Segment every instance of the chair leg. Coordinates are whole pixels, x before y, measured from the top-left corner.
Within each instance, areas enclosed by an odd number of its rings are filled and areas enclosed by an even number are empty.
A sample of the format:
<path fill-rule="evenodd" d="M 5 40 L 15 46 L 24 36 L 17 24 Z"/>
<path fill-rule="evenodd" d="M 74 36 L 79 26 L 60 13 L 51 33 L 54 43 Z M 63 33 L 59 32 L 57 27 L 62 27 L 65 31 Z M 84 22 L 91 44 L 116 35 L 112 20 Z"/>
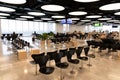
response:
<path fill-rule="evenodd" d="M 64 78 L 64 76 L 62 74 L 62 69 L 60 69 L 60 80 L 63 80 Z"/>
<path fill-rule="evenodd" d="M 89 67 L 93 65 L 90 63 L 91 62 L 91 58 L 89 57 L 89 63 L 87 64 Z"/>
<path fill-rule="evenodd" d="M 35 65 L 36 68 L 35 73 L 37 76 L 37 63 L 36 66 Z"/>
<path fill-rule="evenodd" d="M 72 69 L 70 72 L 72 74 L 74 74 L 75 73 L 74 68 L 73 66 Z"/>
<path fill-rule="evenodd" d="M 83 67 L 83 60 L 81 60 L 81 65 L 80 69 L 84 68 Z"/>

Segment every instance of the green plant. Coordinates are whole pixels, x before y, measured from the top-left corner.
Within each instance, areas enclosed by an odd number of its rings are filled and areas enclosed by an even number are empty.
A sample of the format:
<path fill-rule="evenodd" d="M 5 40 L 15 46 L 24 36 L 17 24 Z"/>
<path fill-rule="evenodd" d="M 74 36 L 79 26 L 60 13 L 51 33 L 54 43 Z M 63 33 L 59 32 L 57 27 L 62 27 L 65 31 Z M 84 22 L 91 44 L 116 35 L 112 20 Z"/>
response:
<path fill-rule="evenodd" d="M 39 34 L 38 37 L 39 40 L 45 40 L 50 39 L 54 37 L 54 33 L 52 32 L 48 33 Z"/>

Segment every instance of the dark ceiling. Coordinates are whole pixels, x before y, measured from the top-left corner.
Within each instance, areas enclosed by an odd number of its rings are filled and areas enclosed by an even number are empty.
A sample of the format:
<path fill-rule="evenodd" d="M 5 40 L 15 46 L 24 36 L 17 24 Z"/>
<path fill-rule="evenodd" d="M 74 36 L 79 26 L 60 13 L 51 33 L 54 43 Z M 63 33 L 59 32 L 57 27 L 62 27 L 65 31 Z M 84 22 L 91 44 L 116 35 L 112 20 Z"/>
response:
<path fill-rule="evenodd" d="M 22 14 L 22 16 L 24 15 L 28 15 L 27 12 L 33 11 L 37 11 L 42 12 L 46 14 L 45 16 L 33 16 L 36 18 L 32 19 L 27 19 L 30 20 L 41 19 L 43 17 L 51 18 L 51 16 L 56 15 L 63 15 L 67 17 L 65 18 L 80 18 L 80 20 L 75 23 L 77 23 L 82 19 L 86 19 L 84 18 L 88 15 L 101 15 L 102 17 L 106 17 L 114 19 L 120 20 L 120 16 L 115 16 L 114 13 L 120 11 L 120 10 L 108 11 L 103 11 L 99 10 L 99 7 L 106 4 L 120 2 L 120 0 L 100 0 L 96 2 L 87 3 L 83 3 L 77 2 L 73 0 L 26 0 L 28 1 L 24 4 L 20 5 L 16 5 L 4 3 L 0 2 L 0 6 L 4 6 L 9 7 L 16 9 L 16 12 L 9 12 L 10 16 L 6 17 L 9 19 L 14 19 L 19 18 Z M 57 12 L 46 11 L 41 9 L 41 6 L 46 4 L 55 4 L 60 5 L 65 7 L 65 10 Z M 67 13 L 71 12 L 73 11 L 85 11 L 89 14 L 82 16 L 72 16 Z M 57 19 L 51 19 L 55 21 Z M 94 20 L 98 20 L 96 19 L 91 19 Z"/>

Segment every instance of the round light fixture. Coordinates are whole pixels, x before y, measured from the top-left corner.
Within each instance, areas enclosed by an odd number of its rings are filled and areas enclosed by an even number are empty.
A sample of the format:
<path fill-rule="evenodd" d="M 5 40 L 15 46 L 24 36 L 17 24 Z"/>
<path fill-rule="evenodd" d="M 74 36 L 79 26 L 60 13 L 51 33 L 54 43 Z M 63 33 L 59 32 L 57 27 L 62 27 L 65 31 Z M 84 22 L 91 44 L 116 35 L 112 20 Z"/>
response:
<path fill-rule="evenodd" d="M 48 11 L 61 11 L 65 9 L 63 6 L 57 5 L 45 5 L 41 6 L 42 9 Z"/>
<path fill-rule="evenodd" d="M 38 22 L 43 21 L 41 20 L 37 19 L 39 20 L 35 19 L 37 20 L 33 20 Z"/>
<path fill-rule="evenodd" d="M 69 18 L 72 20 L 80 20 L 80 18 Z"/>
<path fill-rule="evenodd" d="M 120 3 L 114 3 L 110 4 L 104 5 L 99 8 L 101 10 L 109 10 L 107 11 L 112 10 L 116 10 L 120 9 Z"/>
<path fill-rule="evenodd" d="M 92 20 L 88 20 L 87 19 L 83 20 L 80 21 L 84 22 L 90 22 Z"/>
<path fill-rule="evenodd" d="M 47 21 L 50 23 L 55 23 L 55 21 Z"/>
<path fill-rule="evenodd" d="M 46 15 L 44 13 L 38 12 L 28 12 L 29 15 L 40 16 Z"/>
<path fill-rule="evenodd" d="M 15 18 L 18 20 L 28 20 L 25 18 Z"/>
<path fill-rule="evenodd" d="M 0 13 L 1 16 L 10 16 L 10 14 L 4 13 Z"/>
<path fill-rule="evenodd" d="M 106 22 L 118 22 L 120 20 L 109 20 Z"/>
<path fill-rule="evenodd" d="M 113 18 L 100 18 L 97 20 L 103 21 L 107 20 L 111 20 Z"/>
<path fill-rule="evenodd" d="M 55 20 L 59 22 L 62 20 Z"/>
<path fill-rule="evenodd" d="M 82 15 L 86 15 L 87 13 L 88 12 L 80 11 L 72 11 L 74 12 L 69 12 L 69 15 L 73 15 L 77 16 Z"/>
<path fill-rule="evenodd" d="M 10 8 L 6 7 L 0 6 L 0 11 L 7 12 L 15 12 L 15 9 Z"/>
<path fill-rule="evenodd" d="M 0 18 L 4 19 L 2 18 L 8 18 L 6 17 L 0 16 Z"/>
<path fill-rule="evenodd" d="M 50 18 L 40 18 L 43 20 L 53 20 Z"/>
<path fill-rule="evenodd" d="M 10 4 L 22 4 L 26 3 L 26 0 L 0 0 L 0 2 L 2 2 Z"/>
<path fill-rule="evenodd" d="M 65 18 L 65 16 L 52 16 L 52 18 Z"/>
<path fill-rule="evenodd" d="M 103 16 L 98 15 L 89 15 L 91 16 L 86 16 L 86 18 L 99 18 Z"/>
<path fill-rule="evenodd" d="M 115 15 L 120 15 L 120 12 L 116 12 L 116 13 L 113 14 Z"/>
<path fill-rule="evenodd" d="M 21 16 L 19 17 L 25 18 L 29 18 L 30 19 L 35 17 L 32 16 Z"/>
<path fill-rule="evenodd" d="M 100 0 L 74 0 L 74 1 L 86 3 L 91 2 L 95 2 Z"/>

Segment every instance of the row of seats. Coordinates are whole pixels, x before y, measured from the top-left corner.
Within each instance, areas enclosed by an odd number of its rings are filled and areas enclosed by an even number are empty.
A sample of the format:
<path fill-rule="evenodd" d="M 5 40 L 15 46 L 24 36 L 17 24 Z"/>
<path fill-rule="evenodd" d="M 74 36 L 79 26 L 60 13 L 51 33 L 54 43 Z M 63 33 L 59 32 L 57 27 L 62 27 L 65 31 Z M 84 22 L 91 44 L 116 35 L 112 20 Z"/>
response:
<path fill-rule="evenodd" d="M 51 60 L 55 60 L 55 65 L 62 70 L 63 69 L 67 68 L 69 64 L 67 63 L 70 62 L 68 63 L 75 64 L 79 64 L 79 60 L 81 60 L 81 65 L 80 69 L 82 69 L 83 66 L 82 61 L 86 61 L 90 58 L 88 57 L 92 57 L 94 56 L 89 56 L 88 51 L 89 53 L 89 47 L 79 47 L 76 49 L 77 48 L 72 48 L 61 50 L 60 49 L 58 54 L 58 51 L 51 52 L 47 52 L 47 55 L 44 54 L 46 53 L 37 54 L 33 54 L 32 57 L 34 59 L 36 66 L 38 63 L 40 68 L 39 71 L 40 72 L 44 74 L 50 74 L 54 71 L 54 67 L 46 66 L 47 62 Z M 60 61 L 62 60 L 60 59 L 64 57 L 68 58 L 67 59 L 68 62 L 64 62 Z M 77 58 L 78 59 L 72 59 L 72 57 L 76 52 Z M 82 52 L 83 48 L 84 50 L 85 56 L 81 56 Z M 71 71 L 71 73 L 74 73 L 74 66 Z M 95 56 L 94 57 L 95 59 Z M 37 72 L 36 73 L 37 75 Z M 64 76 L 60 75 L 63 76 L 61 78 Z"/>
<path fill-rule="evenodd" d="M 28 46 L 29 48 L 30 44 L 30 43 L 22 39 L 18 38 L 16 38 L 13 42 L 12 40 L 12 45 L 17 49 L 21 49 L 25 47 L 26 46 Z"/>

